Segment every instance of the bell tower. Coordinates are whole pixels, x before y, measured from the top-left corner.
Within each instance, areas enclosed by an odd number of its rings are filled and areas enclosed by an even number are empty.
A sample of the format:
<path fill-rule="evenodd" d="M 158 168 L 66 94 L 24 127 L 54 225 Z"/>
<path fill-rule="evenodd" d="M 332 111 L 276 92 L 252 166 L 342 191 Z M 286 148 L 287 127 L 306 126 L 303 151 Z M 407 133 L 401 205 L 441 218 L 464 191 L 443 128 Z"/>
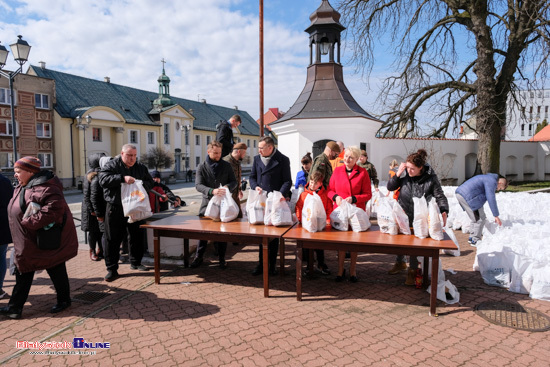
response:
<path fill-rule="evenodd" d="M 310 34 L 310 40 L 309 44 L 310 50 L 310 65 L 317 64 L 322 62 L 322 55 L 329 55 L 329 62 L 336 62 L 340 65 L 340 33 L 347 28 L 339 23 L 340 18 L 340 14 L 332 8 L 327 0 L 323 0 L 321 6 L 314 12 L 310 16 L 311 25 L 304 31 Z M 336 52 L 336 61 L 335 58 L 335 50 Z"/>

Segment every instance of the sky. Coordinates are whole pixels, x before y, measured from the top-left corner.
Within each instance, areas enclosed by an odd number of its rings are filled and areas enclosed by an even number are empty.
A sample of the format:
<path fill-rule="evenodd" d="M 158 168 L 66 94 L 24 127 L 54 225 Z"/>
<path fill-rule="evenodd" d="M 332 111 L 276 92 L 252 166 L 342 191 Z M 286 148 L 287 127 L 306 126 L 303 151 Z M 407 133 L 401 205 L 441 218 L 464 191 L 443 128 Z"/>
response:
<path fill-rule="evenodd" d="M 7 48 L 21 35 L 32 47 L 29 59 L 23 70 L 44 60 L 47 68 L 98 80 L 108 76 L 113 83 L 149 91 L 158 91 L 158 78 L 162 71 L 162 59 L 166 59 L 165 70 L 171 80 L 170 95 L 193 100 L 205 99 L 208 103 L 245 110 L 255 119 L 259 118 L 259 0 L 0 0 L 0 42 Z M 297 99 L 305 84 L 309 55 L 308 34 L 304 31 L 310 24 L 309 15 L 319 7 L 321 0 L 264 0 L 264 109 L 275 107 L 286 112 Z M 348 60 L 351 53 L 344 48 L 342 60 L 344 67 L 346 85 L 359 104 L 369 113 L 375 115 L 383 111 L 376 111 L 376 71 L 371 76 L 369 89 Z M 10 53 L 5 69 L 13 70 L 17 67 Z"/>

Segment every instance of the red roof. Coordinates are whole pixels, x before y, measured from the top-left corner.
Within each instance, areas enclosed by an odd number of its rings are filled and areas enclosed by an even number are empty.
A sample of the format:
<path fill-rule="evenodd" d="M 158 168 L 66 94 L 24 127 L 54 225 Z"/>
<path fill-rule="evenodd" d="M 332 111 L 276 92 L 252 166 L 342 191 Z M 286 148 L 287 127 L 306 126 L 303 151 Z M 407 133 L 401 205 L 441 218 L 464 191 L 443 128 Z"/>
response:
<path fill-rule="evenodd" d="M 548 125 L 545 127 L 529 140 L 530 141 L 550 141 L 550 125 Z"/>
<path fill-rule="evenodd" d="M 264 124 L 266 128 L 270 131 L 271 131 L 271 129 L 268 125 L 282 117 L 284 114 L 280 112 L 278 108 L 269 108 L 267 112 L 264 115 Z M 257 122 L 259 125 L 260 121 L 258 118 Z"/>

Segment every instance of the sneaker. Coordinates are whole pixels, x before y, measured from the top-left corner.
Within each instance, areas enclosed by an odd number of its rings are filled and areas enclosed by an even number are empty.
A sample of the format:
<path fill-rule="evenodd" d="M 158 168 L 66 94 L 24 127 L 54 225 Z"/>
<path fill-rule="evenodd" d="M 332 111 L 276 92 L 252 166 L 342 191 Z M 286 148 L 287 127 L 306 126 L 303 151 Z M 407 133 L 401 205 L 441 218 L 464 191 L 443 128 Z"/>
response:
<path fill-rule="evenodd" d="M 132 270 L 147 271 L 150 269 L 146 266 L 141 264 L 138 265 L 131 265 L 130 267 Z"/>
<path fill-rule="evenodd" d="M 129 255 L 125 254 L 121 254 L 119 260 L 120 263 L 127 263 L 129 260 Z"/>
<path fill-rule="evenodd" d="M 473 247 L 477 247 L 477 245 L 478 243 L 480 241 L 474 238 L 470 238 L 469 240 L 469 244 Z"/>
<path fill-rule="evenodd" d="M 330 275 L 331 273 L 331 272 L 326 264 L 322 264 L 318 267 L 318 271 L 324 275 Z"/>
<path fill-rule="evenodd" d="M 392 268 L 388 271 L 388 274 L 393 275 L 400 273 L 402 271 L 407 269 L 407 265 L 406 262 L 396 262 Z"/>
<path fill-rule="evenodd" d="M 21 318 L 22 310 L 13 308 L 10 306 L 6 306 L 1 308 L 0 309 L 0 314 L 12 319 L 19 319 Z"/>
<path fill-rule="evenodd" d="M 111 270 L 113 271 L 108 271 L 107 275 L 105 276 L 104 280 L 108 282 L 111 282 L 119 278 L 120 276 L 116 270 Z"/>

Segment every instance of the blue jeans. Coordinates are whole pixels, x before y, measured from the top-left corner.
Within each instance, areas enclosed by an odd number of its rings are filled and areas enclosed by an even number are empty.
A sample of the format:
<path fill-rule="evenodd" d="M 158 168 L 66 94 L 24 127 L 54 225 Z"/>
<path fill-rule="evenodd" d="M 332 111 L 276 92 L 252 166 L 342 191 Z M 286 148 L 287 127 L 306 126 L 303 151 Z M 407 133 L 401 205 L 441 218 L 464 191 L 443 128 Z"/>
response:
<path fill-rule="evenodd" d="M 6 256 L 8 245 L 9 244 L 2 244 L 4 245 L 0 245 L 0 290 L 2 290 L 6 272 L 7 268 L 6 261 Z"/>

